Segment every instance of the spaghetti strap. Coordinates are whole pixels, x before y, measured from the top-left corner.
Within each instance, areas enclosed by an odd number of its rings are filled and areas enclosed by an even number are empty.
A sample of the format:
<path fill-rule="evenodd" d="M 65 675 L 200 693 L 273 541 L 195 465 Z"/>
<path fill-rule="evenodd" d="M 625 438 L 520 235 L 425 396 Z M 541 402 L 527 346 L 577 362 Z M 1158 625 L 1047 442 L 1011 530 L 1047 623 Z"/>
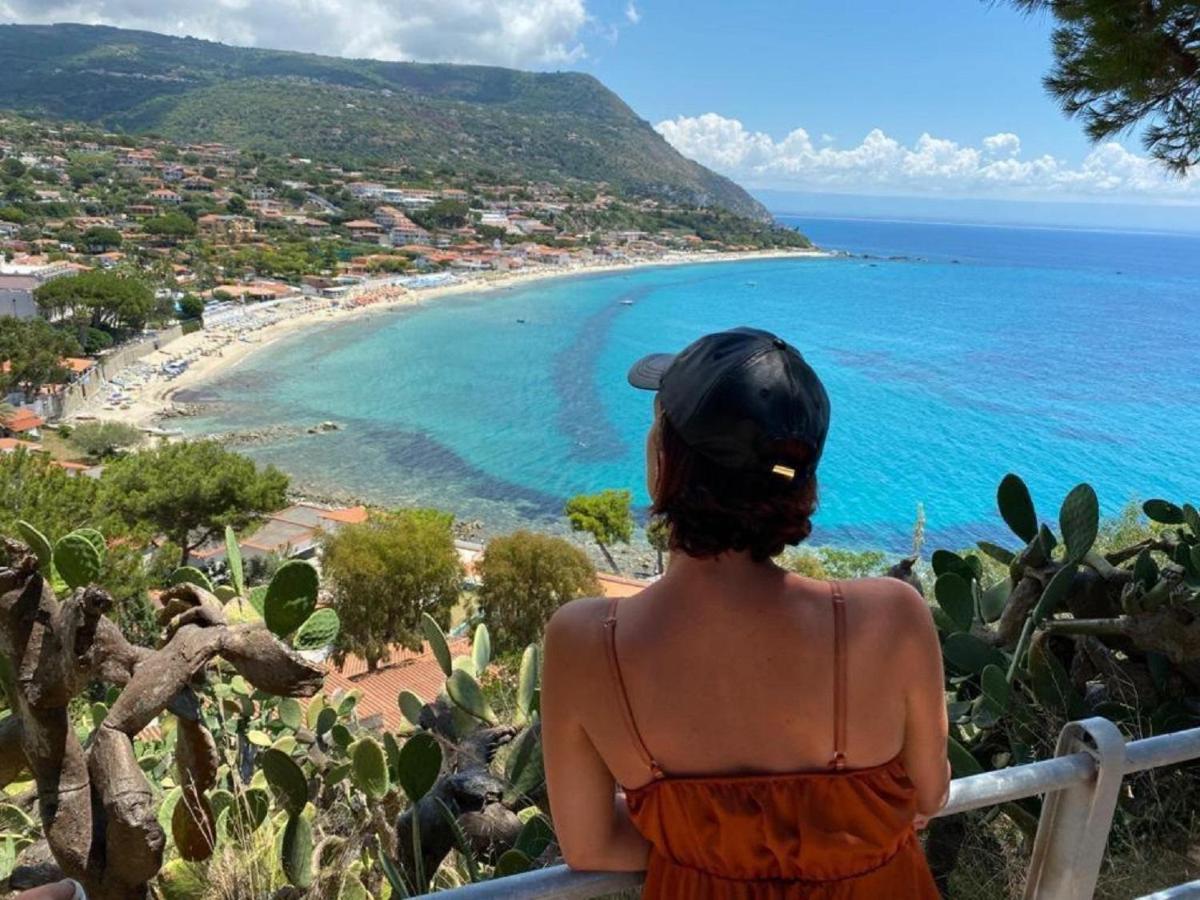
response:
<path fill-rule="evenodd" d="M 833 756 L 830 764 L 832 769 L 839 770 L 845 769 L 847 653 L 845 645 L 845 603 L 839 581 L 830 582 L 830 587 L 834 625 L 834 710 L 833 723 L 834 729 Z"/>
<path fill-rule="evenodd" d="M 616 648 L 617 598 L 613 597 L 610 602 L 608 615 L 604 621 L 604 626 L 607 632 L 606 646 L 609 665 L 619 697 L 619 701 L 628 731 L 637 749 L 654 779 L 659 780 L 664 777 L 663 771 L 647 747 L 636 724 L 621 670 Z"/>

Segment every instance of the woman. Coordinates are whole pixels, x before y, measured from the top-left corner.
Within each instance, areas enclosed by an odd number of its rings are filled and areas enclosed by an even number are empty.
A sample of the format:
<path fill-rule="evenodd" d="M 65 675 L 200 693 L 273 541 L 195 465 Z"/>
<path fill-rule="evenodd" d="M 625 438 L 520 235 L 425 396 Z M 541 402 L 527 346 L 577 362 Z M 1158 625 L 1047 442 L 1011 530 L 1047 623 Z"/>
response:
<path fill-rule="evenodd" d="M 574 601 L 558 611 L 547 628 L 542 713 L 551 809 L 565 859 L 573 869 L 648 870 L 643 896 L 651 898 L 937 898 L 914 828 L 943 805 L 948 791 L 947 726 L 939 645 L 928 610 L 919 594 L 901 581 L 884 578 L 830 584 L 791 574 L 771 559 L 808 536 L 816 503 L 815 471 L 829 424 L 829 402 L 819 379 L 794 348 L 768 332 L 742 328 L 703 337 L 676 356 L 658 354 L 638 362 L 629 373 L 633 386 L 658 391 L 647 447 L 647 478 L 654 511 L 666 519 L 672 552 L 667 574 L 637 595 L 617 603 L 600 598 Z"/>

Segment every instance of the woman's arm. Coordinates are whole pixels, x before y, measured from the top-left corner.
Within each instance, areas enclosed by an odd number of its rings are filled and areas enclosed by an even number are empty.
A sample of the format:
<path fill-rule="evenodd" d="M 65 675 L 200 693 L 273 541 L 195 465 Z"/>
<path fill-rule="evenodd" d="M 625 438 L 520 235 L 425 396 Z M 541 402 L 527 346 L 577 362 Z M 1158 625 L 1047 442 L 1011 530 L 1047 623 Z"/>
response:
<path fill-rule="evenodd" d="M 631 823 L 623 796 L 617 794 L 615 780 L 583 727 L 578 712 L 582 704 L 598 702 L 598 691 L 607 689 L 607 681 L 596 684 L 596 657 L 589 650 L 600 648 L 601 618 L 594 614 L 594 601 L 576 601 L 558 610 L 546 629 L 541 701 L 542 730 L 550 803 L 556 835 L 567 864 L 578 870 L 638 871 L 646 867 L 649 845 Z"/>
<path fill-rule="evenodd" d="M 917 808 L 922 815 L 928 817 L 942 808 L 948 797 L 950 774 L 947 752 L 948 724 L 941 650 L 937 633 L 926 601 L 914 590 L 905 585 L 903 608 L 904 623 L 899 633 L 905 635 L 900 661 L 907 673 L 905 738 L 902 754 L 906 771 L 917 790 Z"/>

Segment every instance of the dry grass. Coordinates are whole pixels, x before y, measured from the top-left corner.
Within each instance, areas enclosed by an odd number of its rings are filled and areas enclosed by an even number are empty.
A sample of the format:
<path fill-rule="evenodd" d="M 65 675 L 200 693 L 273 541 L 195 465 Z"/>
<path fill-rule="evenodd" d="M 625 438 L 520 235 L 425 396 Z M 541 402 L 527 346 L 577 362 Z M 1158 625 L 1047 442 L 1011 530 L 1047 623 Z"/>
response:
<path fill-rule="evenodd" d="M 1112 833 L 1095 895 L 1098 900 L 1127 900 L 1200 878 L 1200 822 L 1194 821 L 1186 828 L 1168 829 L 1158 841 L 1146 836 L 1136 840 L 1119 825 Z M 949 897 L 953 900 L 997 900 L 1022 897 L 1029 857 L 1021 835 L 1004 816 L 969 830 L 958 867 L 950 878 Z"/>

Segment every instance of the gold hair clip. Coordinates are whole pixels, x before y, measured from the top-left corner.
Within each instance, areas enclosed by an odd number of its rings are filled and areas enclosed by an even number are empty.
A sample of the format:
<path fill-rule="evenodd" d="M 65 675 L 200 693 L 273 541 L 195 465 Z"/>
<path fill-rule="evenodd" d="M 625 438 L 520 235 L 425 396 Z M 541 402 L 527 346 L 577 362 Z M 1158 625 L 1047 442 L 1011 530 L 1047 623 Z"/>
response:
<path fill-rule="evenodd" d="M 771 469 L 772 473 L 782 476 L 790 480 L 794 479 L 796 473 L 795 469 L 782 465 L 776 464 Z"/>

